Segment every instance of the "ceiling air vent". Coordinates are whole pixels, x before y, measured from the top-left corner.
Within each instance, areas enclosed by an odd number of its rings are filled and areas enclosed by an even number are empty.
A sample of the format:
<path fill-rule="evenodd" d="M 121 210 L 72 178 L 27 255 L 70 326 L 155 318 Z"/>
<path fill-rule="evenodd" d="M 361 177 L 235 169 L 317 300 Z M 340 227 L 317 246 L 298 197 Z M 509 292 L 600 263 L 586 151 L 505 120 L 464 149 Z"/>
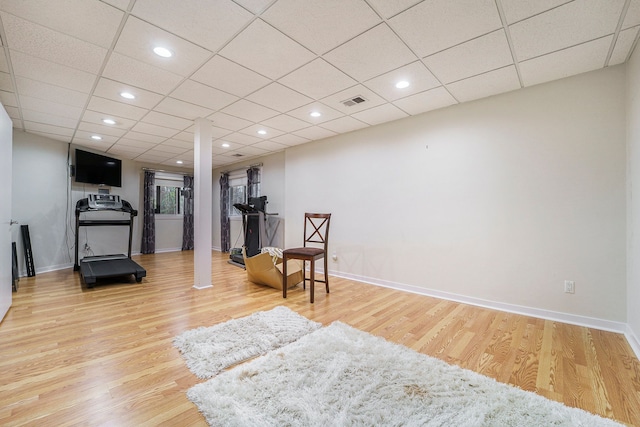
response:
<path fill-rule="evenodd" d="M 362 96 L 355 96 L 355 97 L 342 101 L 342 102 L 346 107 L 350 107 L 364 102 L 367 100 Z"/>
<path fill-rule="evenodd" d="M 231 155 L 233 156 L 231 157 L 242 157 L 243 155 L 244 154 L 236 153 Z"/>

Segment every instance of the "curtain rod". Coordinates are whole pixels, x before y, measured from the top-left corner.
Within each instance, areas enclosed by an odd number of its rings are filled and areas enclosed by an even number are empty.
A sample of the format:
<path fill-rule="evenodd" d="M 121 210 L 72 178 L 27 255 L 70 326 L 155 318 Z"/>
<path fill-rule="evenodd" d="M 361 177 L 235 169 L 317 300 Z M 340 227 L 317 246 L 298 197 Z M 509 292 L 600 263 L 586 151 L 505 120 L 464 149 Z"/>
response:
<path fill-rule="evenodd" d="M 175 171 L 162 170 L 158 169 L 149 168 L 143 167 L 142 170 L 147 171 L 158 172 L 169 173 L 179 175 L 188 176 L 192 176 L 192 174 L 191 173 Z"/>
<path fill-rule="evenodd" d="M 249 168 L 256 167 L 262 167 L 263 165 L 263 163 L 256 163 L 258 164 L 254 164 L 240 168 L 232 170 L 222 171 L 221 174 L 230 174 L 228 173 L 243 171 Z"/>

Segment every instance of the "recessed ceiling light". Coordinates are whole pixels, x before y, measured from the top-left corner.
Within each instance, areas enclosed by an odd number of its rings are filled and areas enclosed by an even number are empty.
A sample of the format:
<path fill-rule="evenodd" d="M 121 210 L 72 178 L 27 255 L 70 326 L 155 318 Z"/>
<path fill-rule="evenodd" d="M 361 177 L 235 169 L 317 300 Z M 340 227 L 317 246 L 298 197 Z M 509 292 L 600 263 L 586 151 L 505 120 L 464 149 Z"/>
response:
<path fill-rule="evenodd" d="M 257 133 L 261 135 L 266 135 L 267 133 L 267 131 L 265 130 L 261 130 L 263 129 L 257 131 Z"/>
<path fill-rule="evenodd" d="M 396 83 L 396 88 L 401 89 L 406 88 L 411 84 L 407 81 L 403 80 Z"/>
<path fill-rule="evenodd" d="M 92 134 L 91 139 L 98 140 L 102 140 L 102 137 L 101 137 L 97 135 L 93 135 Z"/>
<path fill-rule="evenodd" d="M 159 46 L 157 48 L 156 46 L 153 50 L 155 54 L 164 58 L 168 58 L 174 55 L 173 54 L 169 49 Z"/>
<path fill-rule="evenodd" d="M 314 111 L 310 113 L 310 116 L 313 117 L 320 117 L 322 114 L 321 113 L 317 111 Z"/>
<path fill-rule="evenodd" d="M 177 160 L 176 163 L 179 164 L 183 164 L 183 161 L 179 160 Z"/>
<path fill-rule="evenodd" d="M 221 146 L 224 148 L 229 148 L 230 146 L 231 145 L 227 143 L 223 143 Z"/>
<path fill-rule="evenodd" d="M 122 92 L 121 91 L 120 96 L 126 99 L 135 99 L 135 96 L 132 94 L 128 92 Z"/>
<path fill-rule="evenodd" d="M 111 125 L 113 125 L 117 123 L 112 119 L 102 119 L 103 123 Z"/>

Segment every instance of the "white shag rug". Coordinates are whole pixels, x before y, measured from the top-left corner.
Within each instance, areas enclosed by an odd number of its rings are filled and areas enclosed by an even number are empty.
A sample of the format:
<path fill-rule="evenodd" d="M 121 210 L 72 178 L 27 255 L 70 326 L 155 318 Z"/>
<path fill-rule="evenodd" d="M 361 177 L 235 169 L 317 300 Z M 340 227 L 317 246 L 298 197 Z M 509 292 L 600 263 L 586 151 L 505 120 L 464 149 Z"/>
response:
<path fill-rule="evenodd" d="M 173 343 L 181 352 L 190 370 L 200 378 L 210 378 L 231 366 L 285 345 L 320 328 L 322 324 L 314 322 L 283 306 L 278 306 L 271 310 L 258 312 L 242 318 L 230 320 L 220 324 L 209 327 L 201 327 L 184 332 L 175 338 Z"/>
<path fill-rule="evenodd" d="M 432 426 L 455 427 L 478 426 L 565 426 L 612 427 L 621 425 L 578 409 L 571 408 L 467 370 L 462 369 L 361 331 L 339 322 L 316 331 L 295 342 L 221 374 L 188 390 L 187 394 L 212 426 Z"/>

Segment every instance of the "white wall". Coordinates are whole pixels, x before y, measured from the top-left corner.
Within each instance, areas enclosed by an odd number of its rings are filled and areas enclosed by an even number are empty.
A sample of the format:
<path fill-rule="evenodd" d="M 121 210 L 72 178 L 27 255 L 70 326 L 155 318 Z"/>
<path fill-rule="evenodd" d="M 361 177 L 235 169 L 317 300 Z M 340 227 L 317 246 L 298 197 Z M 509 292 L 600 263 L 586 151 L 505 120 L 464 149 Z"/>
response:
<path fill-rule="evenodd" d="M 75 205 L 78 200 L 98 191 L 98 186 L 78 183 L 68 177 L 67 166 L 67 143 L 20 131 L 14 129 L 13 146 L 13 172 L 12 197 L 14 218 L 22 224 L 29 224 L 36 273 L 73 266 L 75 225 Z M 143 164 L 123 159 L 122 188 L 112 187 L 111 192 L 130 202 L 140 212 L 135 219 L 132 247 L 133 253 L 139 253 L 141 241 Z M 94 254 L 126 253 L 128 241 L 128 227 L 81 227 L 79 236 L 80 258 L 91 253 L 84 252 L 84 246 L 87 242 Z M 156 223 L 156 251 L 162 251 L 180 249 L 182 241 L 182 221 L 163 220 Z M 13 227 L 13 240 L 17 242 L 19 263 L 22 274 L 26 274 L 24 256 L 19 227 Z M 112 212 L 93 213 L 90 218 L 128 218 L 127 214 Z M 76 146 L 71 145 L 71 156 L 73 160 Z"/>
<path fill-rule="evenodd" d="M 626 256 L 625 147 L 625 83 L 623 67 L 614 67 L 397 121 L 289 149 L 286 153 L 285 193 L 286 197 L 286 246 L 301 244 L 304 211 L 331 212 L 330 252 L 336 252 L 338 261 L 329 263 L 330 271 L 375 282 L 446 292 L 489 301 L 620 322 L 626 321 L 625 282 Z M 576 281 L 576 294 L 563 293 L 563 280 Z"/>
<path fill-rule="evenodd" d="M 638 306 L 640 299 L 640 53 L 637 48 L 627 64 L 627 121 L 628 163 L 629 167 L 628 180 L 629 199 L 628 220 L 628 259 L 627 298 L 628 327 L 633 335 L 637 353 L 640 353 L 640 313 Z"/>

